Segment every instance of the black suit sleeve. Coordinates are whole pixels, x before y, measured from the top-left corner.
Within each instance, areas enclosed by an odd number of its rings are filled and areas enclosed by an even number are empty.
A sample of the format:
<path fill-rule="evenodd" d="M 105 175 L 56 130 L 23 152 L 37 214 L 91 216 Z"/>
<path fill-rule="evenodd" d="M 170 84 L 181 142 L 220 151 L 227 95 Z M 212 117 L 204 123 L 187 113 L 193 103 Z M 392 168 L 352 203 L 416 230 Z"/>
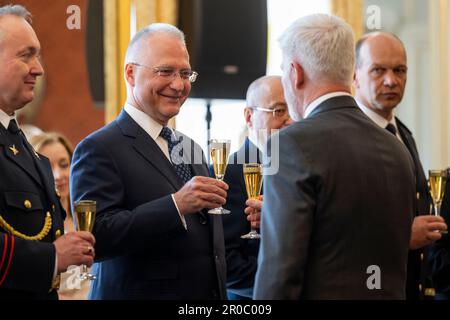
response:
<path fill-rule="evenodd" d="M 70 182 L 71 186 L 71 194 L 74 201 L 82 199 L 97 200 L 97 214 L 93 232 L 96 239 L 96 260 L 101 260 L 144 250 L 160 245 L 163 238 L 185 231 L 171 195 L 165 196 L 143 204 L 131 210 L 126 210 L 125 196 L 126 188 L 121 178 L 120 171 L 113 158 L 101 143 L 88 138 L 79 144 L 74 152 Z M 130 167 L 134 164 L 130 161 Z"/>
<path fill-rule="evenodd" d="M 54 244 L 35 241 L 29 241 L 1 232 L 0 233 L 0 288 L 24 291 L 29 291 L 39 293 L 46 293 L 50 290 L 55 266 L 55 249 Z"/>

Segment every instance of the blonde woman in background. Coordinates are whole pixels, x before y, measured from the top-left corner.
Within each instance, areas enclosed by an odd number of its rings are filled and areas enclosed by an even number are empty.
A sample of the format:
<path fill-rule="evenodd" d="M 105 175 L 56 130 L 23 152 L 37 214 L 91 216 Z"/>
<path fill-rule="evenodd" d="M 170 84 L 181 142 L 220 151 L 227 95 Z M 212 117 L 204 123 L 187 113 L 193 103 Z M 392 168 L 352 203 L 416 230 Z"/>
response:
<path fill-rule="evenodd" d="M 55 188 L 59 193 L 61 203 L 67 214 L 64 223 L 64 227 L 65 233 L 75 231 L 71 208 L 71 199 L 69 191 L 69 186 L 70 166 L 73 153 L 73 149 L 67 138 L 57 133 L 43 133 L 31 137 L 30 142 L 36 151 L 49 159 L 50 161 L 55 183 Z M 75 273 L 62 273 L 60 288 L 58 292 L 59 299 L 64 300 L 84 300 L 87 298 L 88 282 L 81 282 L 81 289 L 69 289 L 67 285 L 67 280 Z"/>

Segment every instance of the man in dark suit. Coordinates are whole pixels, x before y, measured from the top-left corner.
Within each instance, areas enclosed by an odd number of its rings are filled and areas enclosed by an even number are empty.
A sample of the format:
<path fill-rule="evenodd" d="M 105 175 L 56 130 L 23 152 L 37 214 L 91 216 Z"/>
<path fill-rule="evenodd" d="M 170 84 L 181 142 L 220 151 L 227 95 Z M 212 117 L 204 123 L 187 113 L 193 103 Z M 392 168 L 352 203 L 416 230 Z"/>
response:
<path fill-rule="evenodd" d="M 434 244 L 430 246 L 430 255 L 429 259 L 431 263 L 431 271 L 433 284 L 436 292 L 436 300 L 450 300 L 450 235 L 448 234 L 443 234 L 441 239 L 437 240 Z M 448 226 L 450 222 L 450 166 L 447 170 L 447 176 L 446 187 L 441 209 L 441 214 Z"/>
<path fill-rule="evenodd" d="M 273 142 L 279 137 L 279 172 L 273 175 L 265 175 L 261 230 L 261 243 L 254 295 L 256 299 L 404 299 L 407 255 L 414 204 L 414 168 L 407 149 L 390 134 L 377 126 L 360 111 L 350 94 L 354 62 L 354 39 L 351 27 L 341 19 L 331 15 L 315 14 L 298 19 L 285 32 L 280 39 L 283 56 L 283 87 L 291 116 L 295 121 L 302 120 L 287 127 L 271 137 L 271 155 L 278 151 Z"/>
<path fill-rule="evenodd" d="M 91 234 L 83 232 L 64 235 L 63 222 L 65 215 L 56 192 L 53 177 L 48 159 L 35 153 L 18 126 L 15 117 L 15 112 L 34 99 L 33 91 L 37 77 L 43 75 L 43 70 L 39 59 L 40 44 L 31 25 L 31 15 L 24 7 L 8 5 L 0 8 L 0 183 L 0 300 L 9 299 L 57 299 L 56 291 L 59 273 L 66 270 L 70 265 L 92 264 L 94 253 L 92 248 L 95 240 Z"/>
<path fill-rule="evenodd" d="M 422 167 L 414 139 L 411 132 L 399 119 L 394 116 L 394 109 L 401 101 L 403 96 L 407 78 L 407 64 L 406 51 L 401 41 L 393 35 L 385 32 L 376 32 L 364 36 L 356 44 L 356 69 L 354 79 L 356 91 L 356 98 L 362 111 L 381 128 L 385 128 L 406 146 L 414 162 L 416 181 L 416 203 L 411 234 L 410 247 L 408 258 L 408 274 L 406 286 L 407 300 L 417 300 L 425 295 L 434 295 L 429 279 L 429 272 L 427 268 L 427 249 L 429 245 L 440 238 L 441 234 L 435 230 L 445 230 L 446 226 L 442 217 L 430 215 L 431 199 L 428 188 L 426 176 Z"/>
<path fill-rule="evenodd" d="M 204 209 L 215 208 L 225 203 L 227 184 L 208 177 L 208 169 L 199 146 L 182 134 L 167 127 L 169 120 L 177 115 L 189 92 L 197 74 L 191 70 L 183 33 L 175 27 L 167 24 L 153 24 L 138 32 L 132 40 L 126 53 L 125 70 L 127 100 L 124 109 L 115 121 L 89 136 L 78 145 L 74 153 L 71 177 L 71 190 L 74 201 L 83 198 L 97 200 L 97 216 L 93 232 L 97 239 L 96 250 L 98 259 L 92 268 L 98 279 L 92 283 L 90 299 L 226 299 L 225 281 L 226 277 L 225 252 L 221 217 L 207 214 Z"/>
<path fill-rule="evenodd" d="M 280 129 L 292 123 L 288 113 L 288 109 L 284 95 L 280 76 L 264 76 L 254 81 L 247 90 L 246 102 L 247 106 L 244 110 L 244 115 L 248 130 L 248 136 L 239 150 L 231 155 L 224 179 L 229 186 L 227 202 L 225 207 L 230 210 L 231 214 L 223 216 L 223 224 L 226 250 L 227 272 L 227 291 L 229 299 L 251 299 L 253 295 L 253 288 L 256 271 L 259 240 L 251 240 L 241 239 L 241 235 L 247 234 L 250 230 L 250 224 L 244 211 L 246 207 L 247 194 L 243 176 L 243 163 L 262 163 L 262 153 L 268 138 L 273 131 Z"/>

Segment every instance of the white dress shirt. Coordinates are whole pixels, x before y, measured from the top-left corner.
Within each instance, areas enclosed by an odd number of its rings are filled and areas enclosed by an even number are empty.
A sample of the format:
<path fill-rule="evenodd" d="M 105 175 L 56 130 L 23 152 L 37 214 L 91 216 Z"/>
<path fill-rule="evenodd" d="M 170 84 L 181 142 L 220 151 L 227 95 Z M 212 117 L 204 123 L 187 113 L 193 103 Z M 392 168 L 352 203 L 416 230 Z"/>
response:
<path fill-rule="evenodd" d="M 347 92 L 333 92 L 321 96 L 313 101 L 307 106 L 305 110 L 304 119 L 306 119 L 312 112 L 315 109 L 322 103 L 332 98 L 340 96 L 350 96 L 352 95 Z"/>
<path fill-rule="evenodd" d="M 6 130 L 8 128 L 9 124 L 12 119 L 15 119 L 15 115 L 9 116 L 11 115 L 6 114 L 1 108 L 0 111 L 0 122 Z"/>
<path fill-rule="evenodd" d="M 168 146 L 168 142 L 160 136 L 160 133 L 163 128 L 163 126 L 157 122 L 152 118 L 148 115 L 135 107 L 125 102 L 124 110 L 150 137 L 154 140 L 168 160 L 171 162 Z M 172 199 L 184 226 L 187 230 L 187 225 L 184 216 L 180 212 L 176 202 L 173 193 L 172 195 Z M 169 128 L 174 133 L 172 134 L 176 135 L 173 129 Z"/>
<path fill-rule="evenodd" d="M 160 148 L 169 161 L 171 161 L 168 148 L 168 143 L 165 139 L 160 136 L 160 133 L 163 128 L 163 126 L 157 122 L 152 118 L 142 111 L 138 109 L 127 103 L 126 102 L 124 109 L 127 113 L 156 143 Z M 175 134 L 171 128 L 170 128 L 174 134 Z"/>
<path fill-rule="evenodd" d="M 356 100 L 359 107 L 367 117 L 368 117 L 379 126 L 384 129 L 386 128 L 386 127 L 389 123 L 393 125 L 395 127 L 396 131 L 396 136 L 403 144 L 403 141 L 399 133 L 399 131 L 396 122 L 394 114 L 389 122 L 388 120 L 387 120 L 383 117 L 364 105 L 364 104 L 357 100 Z"/>

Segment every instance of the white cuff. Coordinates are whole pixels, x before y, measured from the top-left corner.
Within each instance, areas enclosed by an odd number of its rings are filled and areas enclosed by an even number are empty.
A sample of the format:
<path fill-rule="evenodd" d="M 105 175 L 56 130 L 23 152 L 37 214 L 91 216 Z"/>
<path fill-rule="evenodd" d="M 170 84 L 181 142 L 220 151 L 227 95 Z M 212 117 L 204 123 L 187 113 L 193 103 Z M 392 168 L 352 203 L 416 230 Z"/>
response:
<path fill-rule="evenodd" d="M 174 197 L 174 194 L 171 195 L 175 206 L 179 215 L 183 225 L 186 230 L 187 230 L 187 224 L 184 216 L 181 214 Z"/>

